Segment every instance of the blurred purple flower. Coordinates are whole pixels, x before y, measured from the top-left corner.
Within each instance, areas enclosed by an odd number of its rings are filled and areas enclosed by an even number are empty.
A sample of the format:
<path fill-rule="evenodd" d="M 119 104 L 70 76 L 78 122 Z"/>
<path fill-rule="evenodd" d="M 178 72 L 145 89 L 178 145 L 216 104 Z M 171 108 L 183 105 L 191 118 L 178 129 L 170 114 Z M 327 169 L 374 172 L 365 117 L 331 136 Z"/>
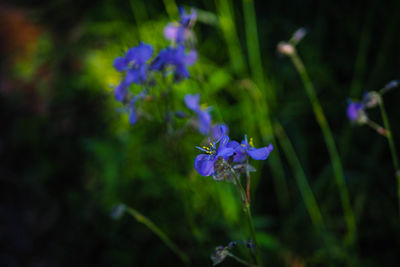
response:
<path fill-rule="evenodd" d="M 165 38 L 171 41 L 173 41 L 179 44 L 193 37 L 193 33 L 191 29 L 194 25 L 197 18 L 197 14 L 196 10 L 192 9 L 190 13 L 188 15 L 185 11 L 183 7 L 179 7 L 180 19 L 179 23 L 169 23 L 164 29 L 164 34 Z"/>
<path fill-rule="evenodd" d="M 150 59 L 153 53 L 153 46 L 141 42 L 138 46 L 131 48 L 126 52 L 125 56 L 117 57 L 114 61 L 113 65 L 116 70 L 120 72 L 125 72 L 125 77 L 121 82 L 115 89 L 115 96 L 118 101 L 123 101 L 128 91 L 127 90 L 130 84 L 134 83 L 139 84 L 147 80 L 147 76 L 146 74 L 147 70 L 147 66 L 146 61 Z"/>
<path fill-rule="evenodd" d="M 154 60 L 151 65 L 151 70 L 162 70 L 171 65 L 174 69 L 174 73 L 177 80 L 179 80 L 182 78 L 189 78 L 189 72 L 186 67 L 193 65 L 197 59 L 197 51 L 193 50 L 185 54 L 185 48 L 183 45 L 179 45 L 176 47 L 172 47 L 170 46 L 160 51 L 156 58 Z"/>
<path fill-rule="evenodd" d="M 200 133 L 207 135 L 210 132 L 211 128 L 211 116 L 209 113 L 208 109 L 204 109 L 199 105 L 200 96 L 199 94 L 191 95 L 192 94 L 187 94 L 184 98 L 185 103 L 187 107 L 197 114 L 198 122 L 198 126 Z"/>
<path fill-rule="evenodd" d="M 366 115 L 365 112 L 365 107 L 362 103 L 358 102 L 349 101 L 349 104 L 347 110 L 347 115 L 351 122 L 363 122 L 364 119 Z"/>
<path fill-rule="evenodd" d="M 231 141 L 228 145 L 228 147 L 230 147 L 234 149 L 235 153 L 233 160 L 235 162 L 243 162 L 247 159 L 247 155 L 254 159 L 257 160 L 266 160 L 273 149 L 273 145 L 271 144 L 266 147 L 259 148 L 255 148 L 253 143 L 253 139 L 251 138 L 250 137 L 250 142 L 247 141 L 247 136 L 246 134 L 244 140 L 242 140 L 241 144 L 235 141 Z"/>

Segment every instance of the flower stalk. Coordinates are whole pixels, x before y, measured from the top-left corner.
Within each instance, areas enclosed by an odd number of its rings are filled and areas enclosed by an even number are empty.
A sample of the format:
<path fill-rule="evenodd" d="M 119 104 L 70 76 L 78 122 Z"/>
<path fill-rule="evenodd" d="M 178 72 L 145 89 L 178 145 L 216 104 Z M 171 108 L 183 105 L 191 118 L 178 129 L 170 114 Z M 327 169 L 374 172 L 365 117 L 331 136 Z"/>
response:
<path fill-rule="evenodd" d="M 380 102 L 379 100 L 379 105 L 384 126 L 386 130 L 386 136 L 388 141 L 392 159 L 394 168 L 395 170 L 395 174 L 397 182 L 397 189 L 398 201 L 399 215 L 400 213 L 400 172 L 397 153 L 392 133 L 390 128 L 390 124 L 388 118 L 385 107 L 384 106 L 382 98 Z"/>
<path fill-rule="evenodd" d="M 354 213 L 351 206 L 348 190 L 345 181 L 342 165 L 339 157 L 334 139 L 328 123 L 324 114 L 324 113 L 306 69 L 301 59 L 298 55 L 295 46 L 289 43 L 280 43 L 278 46 L 278 50 L 282 53 L 290 57 L 290 58 L 301 78 L 305 89 L 310 101 L 317 121 L 322 131 L 332 163 L 335 178 L 338 188 L 347 226 L 347 235 L 345 241 L 350 244 L 354 243 L 356 236 L 356 222 Z"/>
<path fill-rule="evenodd" d="M 255 256 L 253 255 L 255 261 L 258 266 L 262 266 L 262 260 L 257 242 L 255 230 L 250 207 L 250 203 L 247 198 L 247 197 L 242 198 L 244 201 L 244 209 L 246 214 L 251 236 L 254 244 Z M 225 164 L 229 167 L 231 172 L 234 178 L 235 185 L 238 190 L 239 191 L 241 196 L 247 196 L 246 192 L 242 185 L 240 181 L 240 178 L 234 169 L 227 163 Z"/>

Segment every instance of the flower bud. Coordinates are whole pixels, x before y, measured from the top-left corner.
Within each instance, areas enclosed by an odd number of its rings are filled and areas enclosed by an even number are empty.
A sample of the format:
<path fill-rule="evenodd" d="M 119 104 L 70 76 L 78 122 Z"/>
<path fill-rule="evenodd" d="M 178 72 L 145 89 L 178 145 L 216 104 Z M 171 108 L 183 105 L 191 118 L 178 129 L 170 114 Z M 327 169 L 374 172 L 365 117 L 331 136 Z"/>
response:
<path fill-rule="evenodd" d="M 367 92 L 364 94 L 363 101 L 363 105 L 368 108 L 372 108 L 378 106 L 381 101 L 381 97 L 380 94 L 375 91 L 370 91 L 372 92 Z"/>
<path fill-rule="evenodd" d="M 279 42 L 277 48 L 278 52 L 282 54 L 282 55 L 291 56 L 294 54 L 295 50 L 294 51 L 294 46 L 292 44 L 285 42 Z"/>

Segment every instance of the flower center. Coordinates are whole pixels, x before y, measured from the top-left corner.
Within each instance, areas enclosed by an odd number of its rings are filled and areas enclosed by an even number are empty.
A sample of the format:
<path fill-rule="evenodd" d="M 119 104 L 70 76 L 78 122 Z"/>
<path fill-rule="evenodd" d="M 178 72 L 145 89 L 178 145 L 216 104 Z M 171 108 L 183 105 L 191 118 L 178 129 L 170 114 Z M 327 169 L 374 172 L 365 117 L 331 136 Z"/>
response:
<path fill-rule="evenodd" d="M 216 150 L 214 145 L 211 141 L 209 144 L 209 147 L 205 146 L 202 147 L 203 150 L 204 148 L 204 152 L 209 155 L 212 155 L 216 153 Z"/>

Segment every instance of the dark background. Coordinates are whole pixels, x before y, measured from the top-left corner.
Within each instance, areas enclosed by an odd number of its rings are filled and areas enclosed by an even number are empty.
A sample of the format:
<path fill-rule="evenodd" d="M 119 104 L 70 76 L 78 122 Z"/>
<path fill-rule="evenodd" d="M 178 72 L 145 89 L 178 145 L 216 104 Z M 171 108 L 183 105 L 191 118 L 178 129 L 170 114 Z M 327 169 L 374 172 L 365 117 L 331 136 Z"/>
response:
<path fill-rule="evenodd" d="M 141 40 L 154 44 L 156 51 L 167 44 L 162 35 L 162 28 L 170 21 L 165 6 L 174 1 L 133 1 L 7 1 L 0 4 L 0 117 L 0 266 L 138 266 L 181 265 L 179 259 L 145 226 L 127 215 L 118 220 L 110 218 L 112 207 L 122 202 L 140 211 L 155 222 L 190 258 L 193 266 L 211 266 L 209 256 L 217 245 L 227 245 L 229 241 L 246 239 L 243 215 L 234 190 L 226 183 L 216 183 L 210 178 L 201 177 L 193 170 L 193 161 L 197 153 L 194 148 L 203 139 L 193 129 L 179 139 L 166 136 L 164 124 L 143 120 L 131 127 L 113 97 L 109 84 L 117 84 L 118 77 L 112 66 L 112 60 Z M 261 242 L 265 266 L 398 266 L 400 246 L 399 213 L 394 172 L 386 139 L 367 127 L 352 126 L 346 116 L 347 98 L 360 99 L 364 91 L 381 89 L 390 80 L 399 79 L 400 17 L 400 1 L 255 1 L 263 73 L 275 90 L 276 98 L 271 104 L 271 116 L 282 124 L 294 146 L 322 211 L 327 227 L 323 238 L 313 229 L 285 156 L 280 152 L 289 188 L 289 205 L 284 209 L 280 209 L 268 161 L 256 164 L 257 172 L 252 206 L 256 227 L 262 234 Z M 231 1 L 243 64 L 236 68 L 232 66 L 227 47 L 231 45 L 224 37 L 218 22 L 220 15 L 218 4 L 211 1 L 176 1 L 180 5 L 196 7 L 210 16 L 202 16 L 195 27 L 199 60 L 191 71 L 191 80 L 178 85 L 179 92 L 208 92 L 210 105 L 215 106 L 213 117 L 230 125 L 232 139 L 240 140 L 247 130 L 259 138 L 260 134 L 248 124 L 259 116 L 250 110 L 252 100 L 239 90 L 241 82 L 252 77 L 248 60 L 252 51 L 247 49 L 243 2 Z M 288 39 L 298 27 L 307 27 L 308 34 L 298 48 L 310 75 L 332 130 L 343 164 L 351 201 L 357 220 L 358 234 L 355 246 L 347 247 L 342 244 L 345 229 L 342 210 L 324 141 L 299 77 L 290 61 L 276 52 L 276 43 Z M 386 95 L 384 99 L 396 143 L 400 136 L 398 100 L 400 93 L 397 88 Z M 379 110 L 371 110 L 370 117 L 381 124 Z M 237 248 L 237 255 L 249 259 L 245 248 Z M 221 265 L 228 266 L 236 264 L 231 258 Z M 258 138 L 256 146 L 266 145 Z"/>

